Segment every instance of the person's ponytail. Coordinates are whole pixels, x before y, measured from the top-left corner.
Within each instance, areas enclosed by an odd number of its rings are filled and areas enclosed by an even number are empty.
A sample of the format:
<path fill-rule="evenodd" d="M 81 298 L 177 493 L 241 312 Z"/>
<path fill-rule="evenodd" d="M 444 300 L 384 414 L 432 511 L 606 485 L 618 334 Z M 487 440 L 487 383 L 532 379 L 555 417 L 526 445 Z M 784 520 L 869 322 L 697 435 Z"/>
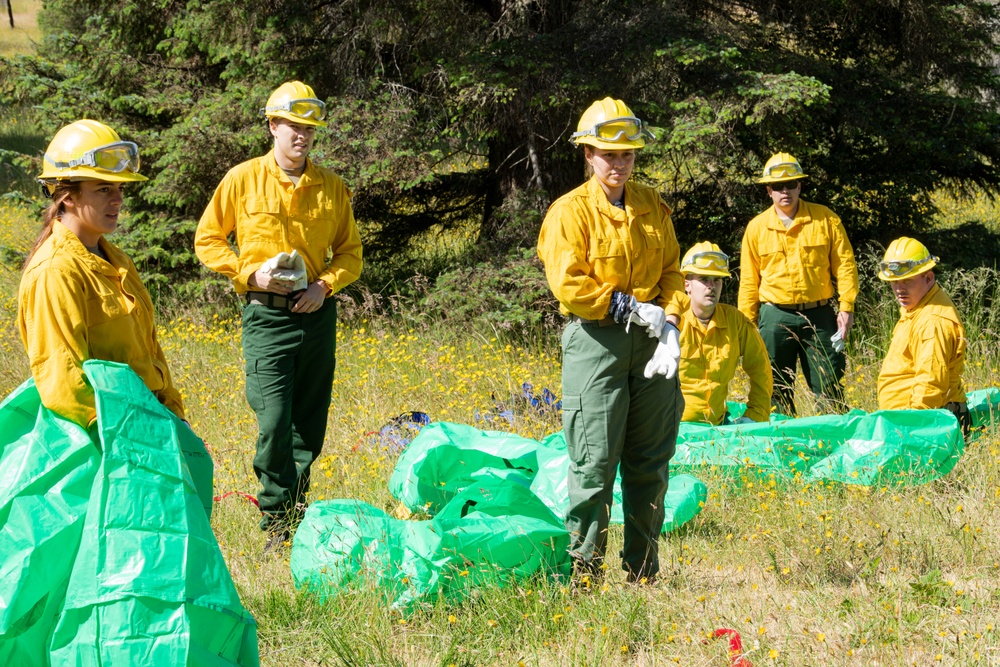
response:
<path fill-rule="evenodd" d="M 42 228 L 23 264 L 22 271 L 26 269 L 31 259 L 36 252 L 52 233 L 52 229 L 55 221 L 61 218 L 64 211 L 64 203 L 67 198 L 80 193 L 80 182 L 58 181 L 51 196 L 51 204 L 43 211 Z"/>

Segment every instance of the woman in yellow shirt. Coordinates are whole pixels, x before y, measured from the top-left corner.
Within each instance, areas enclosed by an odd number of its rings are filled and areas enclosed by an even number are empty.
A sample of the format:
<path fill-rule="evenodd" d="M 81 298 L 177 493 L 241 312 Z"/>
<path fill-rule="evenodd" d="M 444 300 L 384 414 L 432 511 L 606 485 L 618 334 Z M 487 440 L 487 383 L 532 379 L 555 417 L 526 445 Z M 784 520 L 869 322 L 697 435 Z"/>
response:
<path fill-rule="evenodd" d="M 92 358 L 128 364 L 164 406 L 183 420 L 184 412 L 181 396 L 172 383 L 166 360 L 156 337 L 152 302 L 130 258 L 104 237 L 118 227 L 124 183 L 148 180 L 139 174 L 139 153 L 135 143 L 123 141 L 113 129 L 94 120 L 80 120 L 62 128 L 49 143 L 40 180 L 52 201 L 44 213 L 42 230 L 27 258 L 18 290 L 18 323 L 42 405 L 87 428 L 96 420 L 94 393 L 84 377 L 83 362 Z"/>
<path fill-rule="evenodd" d="M 579 573 L 599 575 L 603 570 L 613 483 L 620 466 L 625 520 L 622 560 L 629 582 L 652 581 L 658 570 L 658 539 L 664 520 L 663 502 L 683 404 L 676 373 L 680 353 L 677 324 L 687 304 L 678 267 L 679 251 L 668 207 L 653 188 L 629 181 L 637 152 L 651 136 L 623 101 L 607 98 L 595 102 L 582 116 L 572 142 L 584 148 L 584 157 L 594 175 L 588 182 L 554 201 L 543 222 L 537 247 L 549 285 L 569 321 L 563 334 L 563 424 L 571 463 L 568 475 L 570 504 L 565 522 L 571 537 L 570 552 Z"/>

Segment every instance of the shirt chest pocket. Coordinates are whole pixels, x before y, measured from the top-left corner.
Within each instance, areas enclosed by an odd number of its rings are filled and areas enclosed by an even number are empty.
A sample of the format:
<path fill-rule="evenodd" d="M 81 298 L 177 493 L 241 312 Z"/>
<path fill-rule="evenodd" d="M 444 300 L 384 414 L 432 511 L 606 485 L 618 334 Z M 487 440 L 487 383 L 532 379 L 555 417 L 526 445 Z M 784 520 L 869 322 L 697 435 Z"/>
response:
<path fill-rule="evenodd" d="M 318 202 L 314 202 L 305 208 L 300 215 L 291 216 L 290 225 L 295 235 L 304 240 L 308 247 L 315 249 L 326 248 L 330 243 L 331 230 L 336 222 L 337 213 L 332 201 L 326 198 Z"/>
<path fill-rule="evenodd" d="M 280 243 L 283 239 L 283 222 L 286 217 L 282 204 L 278 201 L 262 198 L 255 198 L 247 197 L 244 203 L 244 210 L 246 218 L 246 224 L 242 225 L 240 229 L 241 242 L 263 241 Z"/>
<path fill-rule="evenodd" d="M 805 228 L 797 243 L 802 265 L 807 268 L 821 269 L 829 267 L 829 242 L 820 226 L 814 222 Z"/>
<path fill-rule="evenodd" d="M 620 239 L 612 237 L 595 237 L 591 239 L 590 248 L 590 257 L 593 259 L 605 259 L 624 258 L 626 255 L 625 245 Z"/>
<path fill-rule="evenodd" d="M 648 249 L 662 249 L 665 245 L 665 236 L 663 230 L 649 224 L 642 224 L 642 230 L 645 244 Z"/>
<path fill-rule="evenodd" d="M 90 329 L 112 321 L 120 319 L 126 315 L 127 311 L 119 296 L 110 292 L 99 294 L 94 297 L 87 300 L 86 307 L 87 324 Z"/>

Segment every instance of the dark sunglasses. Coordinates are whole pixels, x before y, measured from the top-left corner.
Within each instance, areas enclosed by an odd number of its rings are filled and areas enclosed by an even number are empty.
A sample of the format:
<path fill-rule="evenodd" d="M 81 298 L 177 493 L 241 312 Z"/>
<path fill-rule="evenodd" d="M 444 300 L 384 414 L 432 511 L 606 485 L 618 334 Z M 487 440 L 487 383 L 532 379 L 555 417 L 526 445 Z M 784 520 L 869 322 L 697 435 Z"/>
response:
<path fill-rule="evenodd" d="M 799 188 L 799 181 L 795 180 L 793 181 L 770 183 L 769 186 L 773 191 L 782 191 L 786 190 L 793 191 Z"/>

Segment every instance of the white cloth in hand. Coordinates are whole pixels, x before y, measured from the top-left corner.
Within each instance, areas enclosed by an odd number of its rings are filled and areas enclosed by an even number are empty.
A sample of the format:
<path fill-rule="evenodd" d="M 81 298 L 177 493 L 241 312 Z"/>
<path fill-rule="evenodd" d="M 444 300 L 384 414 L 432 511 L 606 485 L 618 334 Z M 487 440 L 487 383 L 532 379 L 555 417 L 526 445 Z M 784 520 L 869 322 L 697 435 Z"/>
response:
<path fill-rule="evenodd" d="M 261 267 L 262 271 L 269 274 L 274 278 L 285 283 L 294 291 L 305 289 L 308 285 L 306 268 L 304 260 L 298 253 L 296 249 L 290 253 L 282 252 L 266 261 Z"/>
<path fill-rule="evenodd" d="M 831 345 L 836 352 L 843 352 L 845 348 L 846 344 L 843 337 L 841 330 L 839 330 L 830 338 Z"/>
<path fill-rule="evenodd" d="M 668 379 L 673 378 L 677 372 L 680 358 L 679 331 L 673 324 L 666 322 L 652 357 L 645 367 L 644 374 L 646 378 L 651 378 L 658 374 L 663 375 Z"/>
<path fill-rule="evenodd" d="M 665 310 L 656 304 L 638 302 L 632 311 L 626 324 L 626 331 L 628 333 L 631 323 L 635 322 L 639 325 L 648 327 L 647 333 L 650 338 L 659 338 L 666 320 Z"/>

